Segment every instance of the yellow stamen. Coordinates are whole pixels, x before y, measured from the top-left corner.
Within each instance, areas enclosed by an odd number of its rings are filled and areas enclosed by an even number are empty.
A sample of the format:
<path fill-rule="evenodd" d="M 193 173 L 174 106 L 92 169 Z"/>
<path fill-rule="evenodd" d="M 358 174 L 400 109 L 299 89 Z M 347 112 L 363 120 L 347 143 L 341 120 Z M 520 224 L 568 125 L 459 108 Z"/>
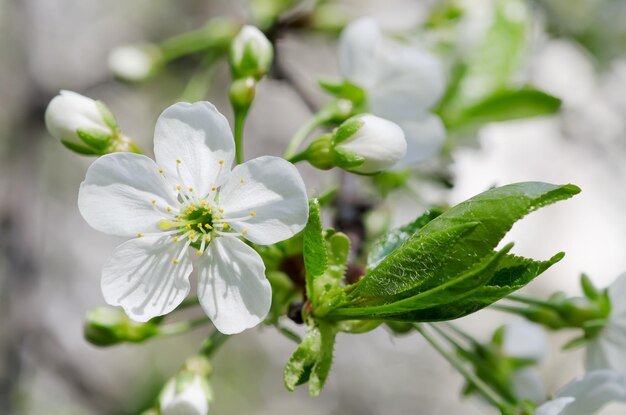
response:
<path fill-rule="evenodd" d="M 177 164 L 181 164 L 183 162 L 179 159 L 176 160 Z"/>
<path fill-rule="evenodd" d="M 255 217 L 256 216 L 256 212 L 255 211 L 251 211 L 250 214 L 250 216 Z"/>
<path fill-rule="evenodd" d="M 224 209 L 220 208 L 219 211 L 221 213 L 225 212 L 224 211 Z"/>
<path fill-rule="evenodd" d="M 140 238 L 144 235 L 142 233 L 138 233 L 137 236 L 139 238 Z"/>
<path fill-rule="evenodd" d="M 223 223 L 223 229 L 227 229 L 229 226 L 229 224 L 227 223 Z"/>
<path fill-rule="evenodd" d="M 174 242 L 176 242 L 180 239 L 178 237 L 174 237 L 172 238 Z"/>
<path fill-rule="evenodd" d="M 219 160 L 219 164 L 222 165 L 224 164 L 224 160 Z"/>
<path fill-rule="evenodd" d="M 182 188 L 179 184 L 177 187 L 176 185 L 177 190 L 180 190 L 178 191 L 182 190 Z"/>
<path fill-rule="evenodd" d="M 152 200 L 151 202 L 153 205 L 156 204 L 156 200 Z"/>
<path fill-rule="evenodd" d="M 193 188 L 191 187 L 190 186 L 188 190 L 190 191 L 188 192 L 193 192 Z"/>
<path fill-rule="evenodd" d="M 164 170 L 163 169 L 159 169 L 159 173 L 162 173 L 160 174 L 164 173 Z"/>
<path fill-rule="evenodd" d="M 175 258 L 172 260 L 173 264 L 178 264 L 178 259 Z"/>
<path fill-rule="evenodd" d="M 243 231 L 242 229 L 242 235 L 246 235 L 248 232 L 248 231 L 244 229 Z"/>
<path fill-rule="evenodd" d="M 201 256 L 202 255 L 202 251 L 197 251 L 196 254 L 197 256 Z"/>
<path fill-rule="evenodd" d="M 216 191 L 216 187 L 212 187 L 211 189 L 212 191 Z"/>
<path fill-rule="evenodd" d="M 208 223 L 203 226 L 207 229 L 213 228 L 210 226 L 212 225 L 209 225 Z"/>
<path fill-rule="evenodd" d="M 244 183 L 244 179 L 240 179 L 240 183 L 244 184 L 242 183 Z"/>
<path fill-rule="evenodd" d="M 171 212 L 172 209 L 169 207 L 166 208 L 167 212 Z"/>

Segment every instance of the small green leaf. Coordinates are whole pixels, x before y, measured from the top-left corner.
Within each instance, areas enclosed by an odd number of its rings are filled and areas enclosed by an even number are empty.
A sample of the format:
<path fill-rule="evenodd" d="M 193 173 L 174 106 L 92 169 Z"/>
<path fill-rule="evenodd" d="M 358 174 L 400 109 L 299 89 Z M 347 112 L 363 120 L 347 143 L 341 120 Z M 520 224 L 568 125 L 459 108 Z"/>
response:
<path fill-rule="evenodd" d="M 331 230 L 327 230 L 325 238 L 328 261 L 328 266 L 325 272 L 313 280 L 313 295 L 312 299 L 314 314 L 319 315 L 323 315 L 329 310 L 346 299 L 343 289 L 343 283 L 346 269 L 346 265 L 350 251 L 350 240 L 345 234 Z"/>
<path fill-rule="evenodd" d="M 446 123 L 449 128 L 457 130 L 467 128 L 475 128 L 486 123 L 506 121 L 541 116 L 551 115 L 559 111 L 562 101 L 558 98 L 536 89 L 527 88 L 519 90 L 508 90 L 500 91 L 480 102 L 466 109 L 454 120 L 446 119 Z"/>
<path fill-rule="evenodd" d="M 306 226 L 304 230 L 303 251 L 304 261 L 306 272 L 306 284 L 307 296 L 314 299 L 313 288 L 313 283 L 314 279 L 322 274 L 326 270 L 328 261 L 326 247 L 323 235 L 320 214 L 318 199 L 311 199 L 309 202 L 309 218 Z"/>
<path fill-rule="evenodd" d="M 367 262 L 368 269 L 373 269 L 385 258 L 411 236 L 429 222 L 439 216 L 443 211 L 439 209 L 432 209 L 427 211 L 412 222 L 399 228 L 392 230 L 380 238 L 375 244 L 368 255 Z"/>
<path fill-rule="evenodd" d="M 320 322 L 318 326 L 311 328 L 306 334 L 302 342 L 297 348 L 288 361 L 285 367 L 284 374 L 284 382 L 285 386 L 289 391 L 293 391 L 296 386 L 309 382 L 309 392 L 311 396 L 318 396 L 323 387 L 332 365 L 333 354 L 336 331 L 334 327 L 326 323 Z"/>
<path fill-rule="evenodd" d="M 593 301 L 597 300 L 601 297 L 599 290 L 595 286 L 591 280 L 587 275 L 583 273 L 580 278 L 581 287 L 584 294 L 587 298 Z"/>
<path fill-rule="evenodd" d="M 364 101 L 366 96 L 365 91 L 358 86 L 346 80 L 328 79 L 320 79 L 318 82 L 321 88 L 330 94 L 338 98 L 346 99 L 355 103 L 360 103 Z"/>

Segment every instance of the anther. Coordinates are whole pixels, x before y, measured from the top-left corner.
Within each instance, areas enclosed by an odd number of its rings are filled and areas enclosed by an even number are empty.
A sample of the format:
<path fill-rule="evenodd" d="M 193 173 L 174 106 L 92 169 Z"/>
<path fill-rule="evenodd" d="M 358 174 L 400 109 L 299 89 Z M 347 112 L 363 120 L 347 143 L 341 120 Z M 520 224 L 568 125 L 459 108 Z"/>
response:
<path fill-rule="evenodd" d="M 248 232 L 248 231 L 244 229 L 243 231 L 242 229 L 242 235 L 246 235 Z"/>
<path fill-rule="evenodd" d="M 219 211 L 221 213 L 225 212 L 224 211 L 224 209 L 220 208 Z"/>
<path fill-rule="evenodd" d="M 163 169 L 159 169 L 159 173 L 162 174 L 164 173 L 164 170 Z"/>
<path fill-rule="evenodd" d="M 173 264 L 178 264 L 178 259 L 176 258 L 175 257 L 172 261 Z"/>
<path fill-rule="evenodd" d="M 177 164 L 181 164 L 183 162 L 179 159 L 176 160 Z"/>
<path fill-rule="evenodd" d="M 222 165 L 224 164 L 224 160 L 222 159 L 223 160 L 219 160 L 219 164 Z"/>
<path fill-rule="evenodd" d="M 211 189 L 212 191 L 216 191 L 216 187 L 212 187 Z"/>
<path fill-rule="evenodd" d="M 174 225 L 174 223 L 170 220 L 161 220 L 158 225 L 160 229 L 165 230 L 171 229 Z"/>
<path fill-rule="evenodd" d="M 201 256 L 202 255 L 202 251 L 198 250 L 196 253 L 197 256 Z"/>
<path fill-rule="evenodd" d="M 156 204 L 156 200 L 152 200 L 151 202 L 153 205 Z"/>
<path fill-rule="evenodd" d="M 255 215 L 256 217 L 256 212 L 255 211 L 251 211 L 250 214 L 250 216 L 254 217 Z"/>
<path fill-rule="evenodd" d="M 172 209 L 169 207 L 166 208 L 167 212 L 171 212 Z"/>
<path fill-rule="evenodd" d="M 240 183 L 244 184 L 242 183 L 244 183 L 244 179 L 240 179 Z"/>
<path fill-rule="evenodd" d="M 142 233 L 138 233 L 137 236 L 139 238 L 140 238 L 144 235 Z"/>
<path fill-rule="evenodd" d="M 182 190 L 182 188 L 179 184 L 177 187 L 176 185 L 177 190 L 180 190 L 178 191 Z"/>
<path fill-rule="evenodd" d="M 193 187 L 189 187 L 188 191 L 189 189 L 189 192 L 193 192 Z"/>

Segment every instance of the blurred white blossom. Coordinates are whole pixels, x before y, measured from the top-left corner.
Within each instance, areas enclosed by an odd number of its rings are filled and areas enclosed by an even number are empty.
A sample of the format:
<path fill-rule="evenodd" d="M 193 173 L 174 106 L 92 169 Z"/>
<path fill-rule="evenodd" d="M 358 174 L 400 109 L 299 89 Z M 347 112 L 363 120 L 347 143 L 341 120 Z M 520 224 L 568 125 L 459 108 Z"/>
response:
<path fill-rule="evenodd" d="M 171 379 L 166 385 L 160 397 L 160 411 L 161 415 L 206 415 L 209 411 L 209 404 L 212 399 L 212 393 L 209 385 L 205 378 L 196 374 L 190 379 L 185 378 L 181 380 L 177 378 Z"/>
<path fill-rule="evenodd" d="M 368 111 L 397 123 L 404 131 L 407 142 L 406 156 L 396 167 L 408 167 L 429 159 L 439 151 L 445 139 L 446 131 L 441 119 L 430 111 L 443 95 L 446 83 L 442 64 L 435 56 L 415 45 L 403 45 L 384 38 L 377 23 L 372 18 L 364 18 L 351 23 L 342 33 L 339 46 L 339 61 L 341 74 L 351 82 L 364 89 L 367 95 Z"/>

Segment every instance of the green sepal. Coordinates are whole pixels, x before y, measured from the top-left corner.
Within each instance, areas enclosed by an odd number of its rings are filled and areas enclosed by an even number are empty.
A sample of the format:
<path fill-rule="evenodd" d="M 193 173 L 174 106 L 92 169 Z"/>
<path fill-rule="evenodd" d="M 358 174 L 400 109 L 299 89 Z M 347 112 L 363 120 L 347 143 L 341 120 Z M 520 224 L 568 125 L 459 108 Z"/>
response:
<path fill-rule="evenodd" d="M 349 138 L 357 132 L 362 127 L 364 123 L 358 115 L 349 119 L 344 122 L 334 131 L 333 138 L 333 146 L 341 143 Z"/>
<path fill-rule="evenodd" d="M 159 325 L 163 318 L 156 318 L 144 323 L 140 323 L 130 320 L 124 312 L 120 308 L 114 307 L 100 307 L 91 310 L 88 312 L 84 327 L 84 336 L 86 340 L 95 345 L 103 347 L 110 346 L 126 342 L 138 343 L 153 337 L 159 333 Z"/>
<path fill-rule="evenodd" d="M 103 101 L 96 101 L 96 106 L 103 120 L 108 127 L 114 132 L 119 132 L 119 127 L 116 118 L 110 110 Z"/>
<path fill-rule="evenodd" d="M 339 167 L 349 170 L 353 168 L 357 167 L 363 164 L 365 160 L 365 158 L 355 153 L 344 148 L 338 147 L 334 147 L 333 150 L 334 160 L 334 164 Z"/>
<path fill-rule="evenodd" d="M 77 136 L 88 146 L 97 150 L 101 153 L 103 152 L 110 142 L 113 135 L 96 130 L 78 129 L 76 132 Z"/>
<path fill-rule="evenodd" d="M 585 345 L 586 344 L 588 340 L 585 336 L 580 336 L 582 337 L 577 337 L 568 341 L 565 345 L 563 345 L 561 349 L 564 351 L 567 351 L 575 349 Z"/>
<path fill-rule="evenodd" d="M 61 142 L 65 147 L 74 152 L 79 154 L 92 156 L 95 155 L 100 155 L 103 153 L 82 145 L 67 141 L 63 140 L 61 140 Z"/>
<path fill-rule="evenodd" d="M 580 277 L 580 282 L 582 290 L 586 298 L 592 301 L 600 300 L 601 295 L 600 291 L 595 286 L 591 280 L 587 275 L 583 273 Z"/>

